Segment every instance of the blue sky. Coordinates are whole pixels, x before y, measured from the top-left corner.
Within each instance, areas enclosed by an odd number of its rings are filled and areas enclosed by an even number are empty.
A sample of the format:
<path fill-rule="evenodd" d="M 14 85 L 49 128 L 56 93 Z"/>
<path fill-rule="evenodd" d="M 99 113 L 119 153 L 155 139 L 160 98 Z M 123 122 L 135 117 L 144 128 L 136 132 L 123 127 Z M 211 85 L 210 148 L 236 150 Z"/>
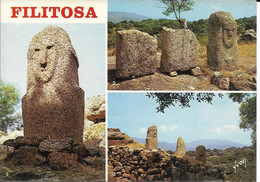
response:
<path fill-rule="evenodd" d="M 106 73 L 105 67 L 106 55 L 106 44 L 105 40 L 106 26 L 105 24 L 54 24 L 61 27 L 69 34 L 73 46 L 77 54 L 79 62 L 79 78 L 80 86 L 85 92 L 85 99 L 104 92 L 106 87 L 105 83 Z M 33 24 L 30 23 L 26 24 L 1 24 L 1 74 L 0 76 L 1 80 L 14 84 L 18 89 L 22 97 L 26 92 L 27 70 L 27 55 L 28 47 L 33 36 L 35 35 L 48 25 L 54 25 L 52 24 Z"/>
<path fill-rule="evenodd" d="M 202 19 L 208 19 L 211 13 L 222 10 L 223 11 L 227 11 L 231 13 L 235 19 L 240 18 L 254 16 L 256 15 L 256 0 L 195 0 L 195 4 L 192 11 L 184 12 L 180 16 L 185 18 L 189 21 L 192 21 Z M 164 7 L 158 0 L 108 0 L 108 11 L 122 12 L 135 13 L 143 15 L 152 18 L 156 19 L 163 18 L 168 18 L 175 19 L 173 14 L 168 17 L 162 14 Z"/>
<path fill-rule="evenodd" d="M 164 114 L 162 113 L 156 113 L 156 109 L 157 105 L 155 101 L 146 97 L 146 93 L 108 93 L 108 127 L 117 128 L 132 137 L 146 138 L 146 133 L 149 126 L 156 125 L 158 129 L 158 140 L 172 143 L 176 142 L 178 137 L 182 137 L 186 143 L 198 140 L 207 139 L 227 140 L 249 145 L 251 144 L 250 132 L 238 128 L 240 119 L 239 114 L 239 104 L 233 102 L 225 96 L 222 98 L 215 97 L 212 105 L 204 103 L 191 102 L 191 107 L 183 109 L 180 107 L 166 109 Z"/>

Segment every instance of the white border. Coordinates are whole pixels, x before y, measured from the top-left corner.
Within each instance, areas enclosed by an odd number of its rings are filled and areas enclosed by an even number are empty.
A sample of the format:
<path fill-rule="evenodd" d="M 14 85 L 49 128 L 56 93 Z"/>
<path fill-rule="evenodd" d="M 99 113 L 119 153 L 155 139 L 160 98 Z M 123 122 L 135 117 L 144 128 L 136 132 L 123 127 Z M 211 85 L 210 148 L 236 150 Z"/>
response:
<path fill-rule="evenodd" d="M 56 22 L 63 23 L 107 23 L 107 0 L 1 0 L 1 23 L 58 23 Z M 11 7 L 37 7 L 36 14 L 40 13 L 43 7 L 60 7 L 61 9 L 65 7 L 69 7 L 73 9 L 78 6 L 83 7 L 84 9 L 84 16 L 86 16 L 88 11 L 89 7 L 93 7 L 94 11 L 98 18 L 74 18 L 74 15 L 70 18 L 66 18 L 62 17 L 61 12 L 58 12 L 57 15 L 60 18 L 51 18 L 52 12 L 47 12 L 48 18 L 24 18 L 22 17 L 24 10 L 20 11 L 18 18 L 11 18 L 12 14 L 12 11 Z M 31 14 L 29 8 L 28 13 L 29 17 Z"/>

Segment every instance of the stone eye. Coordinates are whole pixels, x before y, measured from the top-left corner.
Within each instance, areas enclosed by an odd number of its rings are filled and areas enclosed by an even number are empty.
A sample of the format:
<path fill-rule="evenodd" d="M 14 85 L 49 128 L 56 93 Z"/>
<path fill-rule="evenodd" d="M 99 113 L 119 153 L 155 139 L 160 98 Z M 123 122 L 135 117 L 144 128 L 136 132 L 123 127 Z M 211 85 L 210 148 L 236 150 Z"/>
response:
<path fill-rule="evenodd" d="M 54 46 L 52 45 L 48 46 L 45 48 L 50 49 Z"/>
<path fill-rule="evenodd" d="M 35 51 L 40 51 L 40 49 L 36 48 Z"/>

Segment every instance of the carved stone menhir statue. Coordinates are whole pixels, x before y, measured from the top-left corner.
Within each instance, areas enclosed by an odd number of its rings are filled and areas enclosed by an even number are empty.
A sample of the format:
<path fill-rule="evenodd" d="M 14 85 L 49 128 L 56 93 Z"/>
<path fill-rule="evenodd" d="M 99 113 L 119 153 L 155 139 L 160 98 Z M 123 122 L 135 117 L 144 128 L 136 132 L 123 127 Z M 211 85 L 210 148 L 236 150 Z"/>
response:
<path fill-rule="evenodd" d="M 147 135 L 145 149 L 149 150 L 150 149 L 156 149 L 157 147 L 157 138 L 158 136 L 157 132 L 157 128 L 154 124 L 153 126 L 150 126 L 147 131 Z"/>
<path fill-rule="evenodd" d="M 230 13 L 222 11 L 212 13 L 209 19 L 208 27 L 209 37 L 209 42 L 207 46 L 207 58 L 208 64 L 212 70 L 227 70 L 231 71 L 236 69 L 237 67 L 238 56 L 237 33 L 237 25 L 234 19 Z"/>
<path fill-rule="evenodd" d="M 196 147 L 195 158 L 195 159 L 200 161 L 203 162 L 204 165 L 206 162 L 206 148 L 202 145 L 200 145 Z"/>
<path fill-rule="evenodd" d="M 41 138 L 61 139 L 69 137 L 73 139 L 77 142 L 82 142 L 83 138 L 84 112 L 84 91 L 79 87 L 78 74 L 79 63 L 75 51 L 72 46 L 69 36 L 62 28 L 55 26 L 49 26 L 34 36 L 29 46 L 28 55 L 27 92 L 22 99 L 22 106 L 24 126 L 24 133 L 25 137 L 32 137 L 37 136 Z"/>

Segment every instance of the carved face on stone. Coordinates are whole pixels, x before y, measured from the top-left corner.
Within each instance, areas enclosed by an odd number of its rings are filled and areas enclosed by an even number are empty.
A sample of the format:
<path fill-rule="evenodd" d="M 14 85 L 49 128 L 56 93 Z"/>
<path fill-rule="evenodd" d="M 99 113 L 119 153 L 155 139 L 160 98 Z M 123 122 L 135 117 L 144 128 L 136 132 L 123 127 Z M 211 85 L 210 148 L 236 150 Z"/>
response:
<path fill-rule="evenodd" d="M 55 26 L 49 26 L 44 29 L 36 35 L 33 38 L 30 44 L 28 52 L 28 74 L 32 74 L 29 76 L 37 82 L 45 83 L 50 81 L 55 74 L 57 68 L 59 71 L 68 69 L 64 65 L 69 64 L 69 58 L 73 53 L 75 56 L 75 52 L 72 46 L 68 35 L 62 28 Z M 77 58 L 76 61 L 77 63 Z M 78 62 L 77 65 L 78 67 Z"/>
<path fill-rule="evenodd" d="M 148 128 L 147 135 L 147 139 L 148 137 L 151 138 L 157 138 L 157 127 L 156 126 L 152 126 Z"/>
<path fill-rule="evenodd" d="M 34 75 L 37 81 L 47 82 L 51 79 L 54 74 L 56 65 L 57 65 L 57 61 L 56 57 L 57 53 L 56 52 L 57 46 L 54 41 L 50 40 L 47 39 L 45 42 L 41 40 L 33 45 L 33 46 L 30 51 L 31 56 L 32 56 L 30 61 L 34 63 L 31 63 L 34 65 L 33 68 Z"/>
<path fill-rule="evenodd" d="M 226 21 L 223 26 L 223 39 L 224 43 L 228 49 L 229 48 L 232 47 L 234 44 L 235 39 L 236 35 L 235 36 L 236 32 L 236 23 L 232 21 Z"/>
<path fill-rule="evenodd" d="M 198 152 L 199 156 L 203 156 L 205 153 L 205 148 L 200 148 L 200 150 Z"/>

